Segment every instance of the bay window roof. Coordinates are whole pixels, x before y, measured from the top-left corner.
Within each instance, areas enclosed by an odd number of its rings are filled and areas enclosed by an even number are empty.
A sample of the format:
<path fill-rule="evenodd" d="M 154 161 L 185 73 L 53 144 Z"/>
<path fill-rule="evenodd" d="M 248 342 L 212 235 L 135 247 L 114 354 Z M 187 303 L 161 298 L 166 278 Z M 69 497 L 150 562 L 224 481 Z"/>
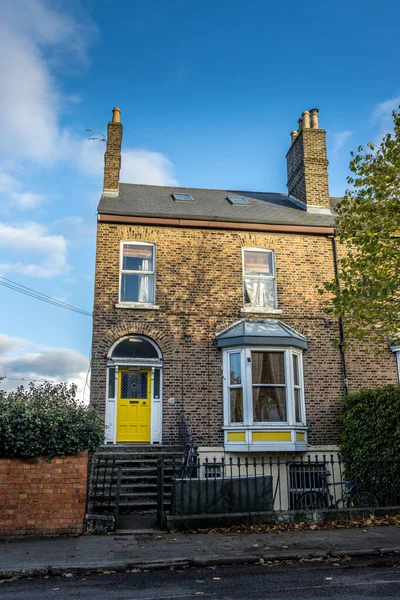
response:
<path fill-rule="evenodd" d="M 252 345 L 294 347 L 305 349 L 307 348 L 307 339 L 292 328 L 281 321 L 272 319 L 242 319 L 216 335 L 216 344 L 218 348 Z"/>

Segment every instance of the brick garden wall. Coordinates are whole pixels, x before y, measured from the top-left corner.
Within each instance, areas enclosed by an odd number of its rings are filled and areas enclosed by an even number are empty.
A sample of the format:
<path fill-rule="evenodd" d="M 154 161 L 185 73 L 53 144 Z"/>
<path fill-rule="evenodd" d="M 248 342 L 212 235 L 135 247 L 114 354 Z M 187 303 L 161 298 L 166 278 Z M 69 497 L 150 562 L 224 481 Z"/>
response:
<path fill-rule="evenodd" d="M 88 453 L 85 451 L 79 454 L 62 458 L 55 458 L 50 461 L 39 458 L 36 463 L 30 460 L 13 458 L 0 458 L 0 495 L 1 499 L 0 522 L 0 536 L 81 534 L 83 530 L 83 524 L 86 507 Z"/>
<path fill-rule="evenodd" d="M 104 358 L 112 344 L 124 335 L 135 334 L 147 335 L 158 344 L 163 354 L 163 443 L 176 443 L 176 422 L 182 409 L 187 415 L 199 445 L 217 446 L 222 444 L 223 407 L 222 392 L 221 351 L 215 347 L 215 334 L 242 318 L 279 318 L 307 337 L 309 346 L 303 354 L 306 408 L 310 445 L 337 444 L 339 404 L 343 391 L 343 375 L 340 354 L 331 344 L 338 335 L 338 323 L 323 313 L 316 285 L 334 277 L 331 240 L 325 236 L 184 228 L 121 225 L 98 223 L 91 386 L 91 403 L 104 415 L 106 391 L 106 362 Z M 156 243 L 157 252 L 156 301 L 161 310 L 132 310 L 114 307 L 118 300 L 120 245 L 121 240 L 139 240 Z M 261 247 L 275 250 L 279 315 L 245 315 L 240 311 L 243 306 L 242 275 L 242 247 Z M 364 352 L 365 348 L 347 351 L 350 390 L 397 381 L 395 357 L 388 350 L 380 356 Z M 168 397 L 175 397 L 175 404 L 167 404 Z"/>

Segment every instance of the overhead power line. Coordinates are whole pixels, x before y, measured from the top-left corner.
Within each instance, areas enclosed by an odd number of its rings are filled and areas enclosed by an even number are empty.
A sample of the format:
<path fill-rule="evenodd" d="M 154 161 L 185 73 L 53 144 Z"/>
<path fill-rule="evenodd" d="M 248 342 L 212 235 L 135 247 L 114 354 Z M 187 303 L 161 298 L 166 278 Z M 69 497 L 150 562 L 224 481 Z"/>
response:
<path fill-rule="evenodd" d="M 74 306 L 52 297 L 48 296 L 30 288 L 1 276 L 0 277 L 0 284 L 7 288 L 12 289 L 23 294 L 64 309 L 91 317 L 92 317 L 92 313 L 78 307 Z"/>
<path fill-rule="evenodd" d="M 0 380 L 4 379 L 13 380 L 19 380 L 33 382 L 40 382 L 45 383 L 49 380 L 44 379 L 40 379 L 24 377 L 12 376 L 0 373 Z"/>

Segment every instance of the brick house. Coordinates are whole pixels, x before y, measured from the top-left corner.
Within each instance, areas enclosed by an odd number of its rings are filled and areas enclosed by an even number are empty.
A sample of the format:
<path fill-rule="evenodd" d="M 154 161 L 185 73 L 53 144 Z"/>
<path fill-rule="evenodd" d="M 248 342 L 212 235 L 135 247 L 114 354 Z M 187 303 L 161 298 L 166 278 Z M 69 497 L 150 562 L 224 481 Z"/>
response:
<path fill-rule="evenodd" d="M 98 209 L 97 243 L 92 356 L 91 404 L 106 417 L 105 443 L 177 444 L 178 418 L 184 412 L 203 456 L 229 453 L 330 451 L 337 449 L 339 402 L 346 389 L 353 392 L 363 387 L 399 382 L 395 356 L 388 348 L 378 357 L 365 345 L 359 344 L 342 353 L 331 344 L 340 334 L 340 323 L 323 313 L 317 286 L 334 277 L 336 248 L 333 212 L 335 199 L 329 197 L 326 132 L 318 126 L 318 110 L 304 112 L 297 131 L 292 131 L 287 156 L 288 193 L 278 193 L 168 187 L 120 183 L 122 128 L 119 109 L 114 109 L 108 128 L 103 192 Z"/>

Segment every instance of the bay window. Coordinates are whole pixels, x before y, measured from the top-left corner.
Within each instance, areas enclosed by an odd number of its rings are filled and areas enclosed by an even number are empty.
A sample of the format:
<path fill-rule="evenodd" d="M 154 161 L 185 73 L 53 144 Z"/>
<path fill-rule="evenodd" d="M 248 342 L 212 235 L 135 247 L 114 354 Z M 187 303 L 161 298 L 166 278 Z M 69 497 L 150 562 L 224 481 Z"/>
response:
<path fill-rule="evenodd" d="M 225 352 L 226 369 L 227 395 L 229 403 L 227 426 L 235 423 L 260 424 L 280 423 L 291 424 L 304 424 L 303 395 L 303 387 L 300 366 L 302 357 L 301 352 L 291 348 L 282 349 L 241 348 Z M 242 377 L 242 363 L 246 365 L 245 371 Z"/>
<path fill-rule="evenodd" d="M 282 321 L 270 319 L 241 319 L 223 330 L 216 335 L 216 346 L 222 350 L 224 392 L 224 445 L 227 450 L 238 451 L 304 451 L 308 449 L 302 363 L 303 351 L 307 350 L 307 338 Z"/>
<path fill-rule="evenodd" d="M 121 247 L 120 293 L 120 302 L 139 305 L 154 304 L 155 298 L 155 245 L 147 242 L 138 242 L 122 242 Z"/>

